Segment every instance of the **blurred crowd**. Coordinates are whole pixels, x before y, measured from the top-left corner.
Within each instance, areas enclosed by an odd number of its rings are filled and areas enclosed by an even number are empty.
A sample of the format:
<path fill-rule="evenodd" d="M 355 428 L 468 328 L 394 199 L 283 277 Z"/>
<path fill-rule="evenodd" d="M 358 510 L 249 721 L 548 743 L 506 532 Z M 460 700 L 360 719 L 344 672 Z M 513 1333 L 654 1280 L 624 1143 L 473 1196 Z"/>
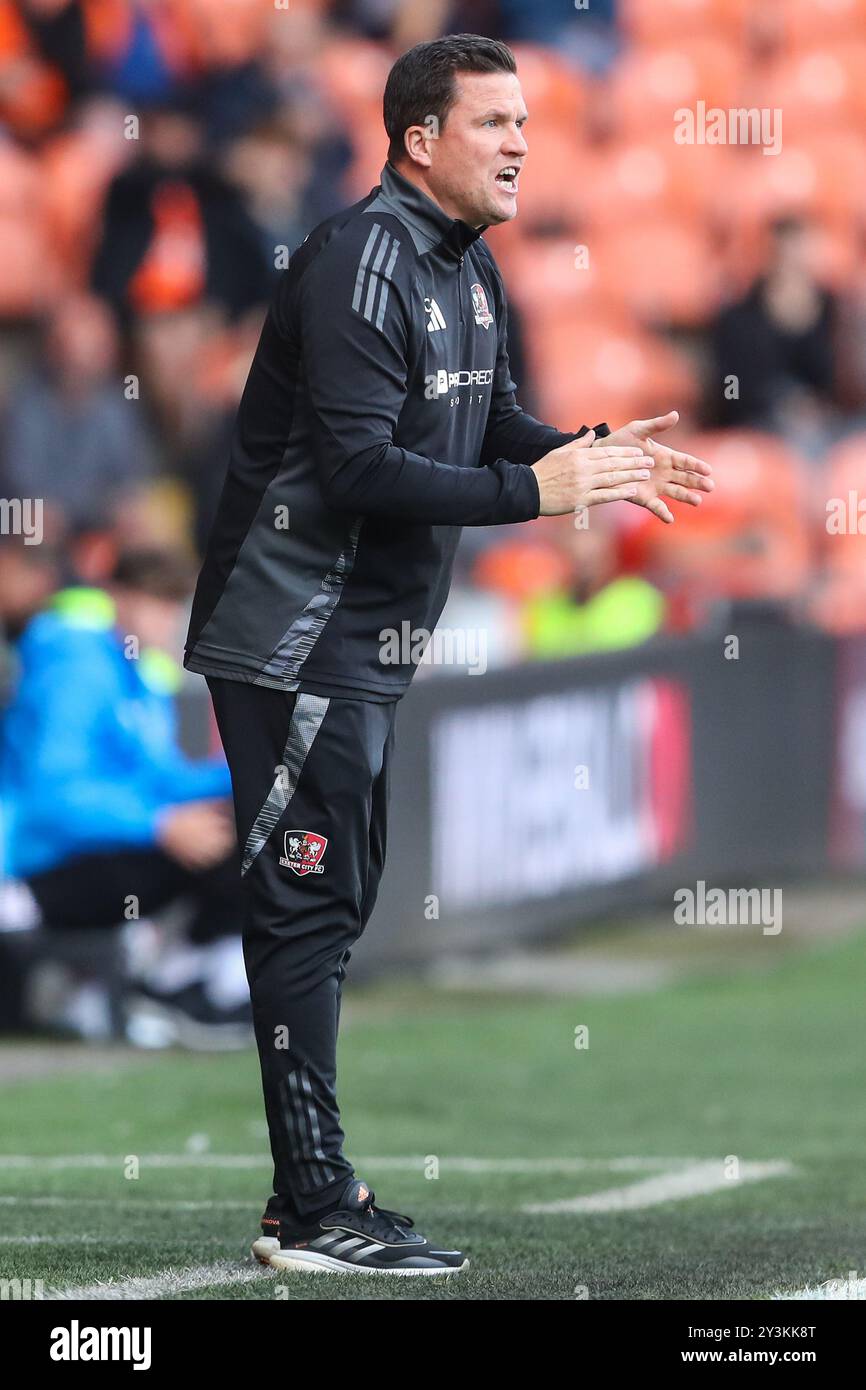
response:
<path fill-rule="evenodd" d="M 589 530 L 566 518 L 465 532 L 444 624 L 485 626 L 493 662 L 562 656 L 641 642 L 662 631 L 690 631 L 730 602 L 771 601 L 835 634 L 866 629 L 866 502 L 860 512 L 866 450 L 866 0 L 537 0 L 0 0 L 0 687 L 21 713 L 23 687 L 53 642 L 68 652 L 72 684 L 82 651 L 68 635 L 87 627 L 109 677 L 131 573 L 144 596 L 169 605 L 156 650 L 173 663 L 172 693 L 190 678 L 176 666 L 191 586 L 224 477 L 233 418 L 274 281 L 313 225 L 376 184 L 386 154 L 380 102 L 389 66 L 406 47 L 449 31 L 477 31 L 513 44 L 530 116 L 518 220 L 487 234 L 509 289 L 511 366 L 525 408 L 563 429 L 681 411 L 674 443 L 713 463 L 718 489 L 700 509 L 679 508 L 672 528 L 625 502 L 595 512 Z M 167 725 L 156 763 L 171 767 L 131 842 L 194 873 L 185 855 L 198 836 L 154 827 L 188 769 Z M 764 112 L 747 143 L 709 130 L 705 112 Z M 203 792 L 213 844 L 227 851 L 211 782 Z M 48 872 L 82 850 L 77 841 L 50 864 L 20 864 L 17 877 Z M 193 896 L 210 895 L 220 855 L 200 872 Z M 14 499 L 41 499 L 29 535 Z M 695 115 L 691 136 L 675 136 L 675 111 Z M 68 893 L 53 886 L 54 915 Z M 104 828 L 87 850 L 113 841 Z M 34 905 L 18 897 L 22 921 Z"/>
<path fill-rule="evenodd" d="M 595 0 L 586 7 L 563 0 L 95 0 L 0 0 L 0 497 L 42 497 L 49 548 L 31 547 L 32 585 L 102 582 L 124 544 L 158 542 L 200 555 L 221 486 L 233 416 L 273 281 L 315 222 L 370 190 L 385 159 L 380 99 L 390 62 L 409 45 L 454 29 L 476 30 L 514 44 L 530 118 L 518 220 L 487 233 L 509 286 L 512 367 L 526 407 L 563 428 L 604 418 L 612 425 L 678 408 L 679 443 L 715 464 L 721 485 L 709 505 L 665 529 L 632 506 L 611 509 L 591 567 L 567 523 L 545 522 L 525 532 L 466 534 L 456 579 L 501 629 L 506 659 L 591 648 L 581 622 L 538 619 L 547 602 L 566 615 L 615 575 L 639 575 L 660 593 L 659 625 L 680 630 L 701 622 L 717 600 L 770 597 L 794 603 L 803 616 L 842 631 L 866 625 L 859 535 L 827 528 L 827 504 L 860 485 L 866 404 L 866 0 L 668 0 Z M 674 136 L 674 111 L 754 109 L 772 119 L 773 138 L 737 145 L 696 129 L 689 142 Z M 7 630 L 22 618 L 0 609 Z"/>

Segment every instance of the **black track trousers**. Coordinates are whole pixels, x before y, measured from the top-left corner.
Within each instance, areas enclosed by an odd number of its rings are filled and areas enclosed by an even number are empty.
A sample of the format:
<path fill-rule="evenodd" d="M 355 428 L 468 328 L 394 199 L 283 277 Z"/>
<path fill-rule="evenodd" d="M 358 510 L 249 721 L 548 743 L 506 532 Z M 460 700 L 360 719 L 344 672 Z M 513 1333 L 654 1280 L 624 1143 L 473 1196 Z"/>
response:
<path fill-rule="evenodd" d="M 301 1222 L 333 1204 L 354 1172 L 342 1149 L 344 1139 L 336 1097 L 336 1050 L 342 984 L 351 950 L 372 913 L 385 860 L 387 797 L 397 703 L 290 692 L 208 676 L 219 731 L 231 773 L 241 865 L 244 955 L 251 996 L 274 1169 L 274 1191 L 267 1213 Z"/>

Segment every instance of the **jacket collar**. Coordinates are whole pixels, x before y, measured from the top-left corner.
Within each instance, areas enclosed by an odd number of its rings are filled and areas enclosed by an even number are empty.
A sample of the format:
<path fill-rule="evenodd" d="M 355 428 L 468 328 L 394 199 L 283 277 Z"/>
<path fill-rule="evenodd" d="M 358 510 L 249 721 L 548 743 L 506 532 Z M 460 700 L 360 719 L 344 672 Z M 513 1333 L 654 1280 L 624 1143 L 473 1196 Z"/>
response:
<path fill-rule="evenodd" d="M 430 249 L 441 244 L 455 259 L 459 259 L 468 247 L 480 237 L 487 227 L 475 228 L 460 219 L 453 219 L 419 188 L 403 176 L 390 161 L 386 161 L 380 176 L 380 185 L 384 198 L 395 206 L 399 216 Z"/>

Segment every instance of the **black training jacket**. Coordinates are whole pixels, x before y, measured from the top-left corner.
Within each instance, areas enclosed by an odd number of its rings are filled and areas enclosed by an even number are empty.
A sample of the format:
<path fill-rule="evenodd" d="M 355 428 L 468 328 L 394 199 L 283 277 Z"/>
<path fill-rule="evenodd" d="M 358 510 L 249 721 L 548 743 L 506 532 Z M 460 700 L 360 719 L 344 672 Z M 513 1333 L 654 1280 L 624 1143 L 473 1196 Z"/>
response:
<path fill-rule="evenodd" d="M 539 514 L 539 492 L 531 465 L 556 446 L 579 437 L 540 423 L 518 407 L 508 365 L 505 293 L 499 271 L 480 231 L 450 217 L 387 162 L 378 185 L 363 200 L 320 223 L 293 255 L 275 291 L 240 404 L 227 475 L 197 586 L 186 647 L 185 666 L 192 671 L 292 691 L 380 700 L 402 696 L 415 670 L 407 641 L 404 661 L 395 662 L 392 634 L 432 632 L 445 603 L 461 527 L 528 521 Z"/>

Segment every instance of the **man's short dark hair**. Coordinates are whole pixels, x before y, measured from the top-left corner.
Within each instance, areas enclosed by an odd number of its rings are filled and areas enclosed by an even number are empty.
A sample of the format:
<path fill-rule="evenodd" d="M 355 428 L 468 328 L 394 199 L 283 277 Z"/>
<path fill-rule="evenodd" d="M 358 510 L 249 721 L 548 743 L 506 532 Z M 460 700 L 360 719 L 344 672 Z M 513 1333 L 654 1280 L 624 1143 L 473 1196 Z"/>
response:
<path fill-rule="evenodd" d="M 456 99 L 455 74 L 462 72 L 497 72 L 516 73 L 516 60 L 510 48 L 500 41 L 474 34 L 455 34 L 416 45 L 401 56 L 390 70 L 384 94 L 384 123 L 389 139 L 388 159 L 393 163 L 405 154 L 404 137 L 406 129 L 414 125 L 424 125 L 431 116 L 436 118 L 439 131 L 444 127 L 448 112 Z"/>

